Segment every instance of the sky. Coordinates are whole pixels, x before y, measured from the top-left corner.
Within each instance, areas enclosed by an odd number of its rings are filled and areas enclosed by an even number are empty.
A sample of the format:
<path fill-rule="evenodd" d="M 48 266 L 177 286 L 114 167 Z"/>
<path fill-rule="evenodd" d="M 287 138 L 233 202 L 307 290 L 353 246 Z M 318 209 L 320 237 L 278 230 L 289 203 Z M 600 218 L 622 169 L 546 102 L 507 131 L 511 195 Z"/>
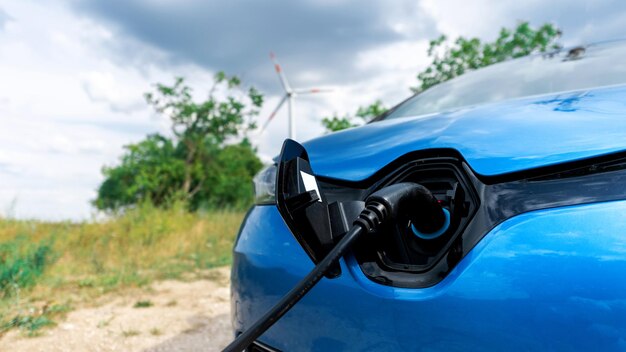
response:
<path fill-rule="evenodd" d="M 270 62 L 269 53 L 274 51 L 293 87 L 331 87 L 332 92 L 298 98 L 295 105 L 298 140 L 305 141 L 325 133 L 320 123 L 322 117 L 353 112 L 357 107 L 379 99 L 389 107 L 410 96 L 409 87 L 417 84 L 415 75 L 430 63 L 426 53 L 428 41 L 443 33 L 453 38 L 460 35 L 493 40 L 502 26 L 512 27 L 524 19 L 534 25 L 550 22 L 563 29 L 562 44 L 574 45 L 626 37 L 626 1 L 557 0 L 503 1 L 412 0 L 378 1 L 337 0 L 273 1 L 140 0 L 62 1 L 0 0 L 0 216 L 54 220 L 83 220 L 96 216 L 91 202 L 102 179 L 101 167 L 117 163 L 125 145 L 139 141 L 150 133 L 168 131 L 168 119 L 155 113 L 146 105 L 143 95 L 155 82 L 171 83 L 176 76 L 185 76 L 199 98 L 207 94 L 214 73 L 221 70 L 241 76 L 245 84 L 260 88 L 267 100 L 258 121 L 262 124 L 281 97 L 281 87 Z M 252 138 L 262 158 L 268 160 L 278 153 L 283 139 L 287 137 L 287 115 L 283 109 L 263 133 Z"/>

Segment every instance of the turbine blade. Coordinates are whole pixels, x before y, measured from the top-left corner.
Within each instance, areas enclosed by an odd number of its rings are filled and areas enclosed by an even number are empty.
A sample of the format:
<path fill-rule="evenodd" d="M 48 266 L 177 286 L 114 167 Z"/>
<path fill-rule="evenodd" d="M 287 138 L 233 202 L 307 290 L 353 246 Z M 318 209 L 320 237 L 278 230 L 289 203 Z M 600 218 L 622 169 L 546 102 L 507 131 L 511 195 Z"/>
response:
<path fill-rule="evenodd" d="M 260 132 L 262 133 L 263 132 L 279 110 L 288 98 L 288 95 L 285 95 L 278 104 L 269 117 L 263 126 Z"/>
<path fill-rule="evenodd" d="M 277 73 L 280 79 L 280 81 L 282 85 L 286 92 L 290 92 L 291 88 L 289 84 L 285 74 L 277 60 L 273 52 L 270 52 L 270 58 L 272 61 L 274 65 L 275 70 Z"/>
<path fill-rule="evenodd" d="M 294 92 L 298 94 L 314 94 L 319 93 L 330 92 L 334 90 L 327 88 L 308 88 L 306 89 L 295 89 Z"/>

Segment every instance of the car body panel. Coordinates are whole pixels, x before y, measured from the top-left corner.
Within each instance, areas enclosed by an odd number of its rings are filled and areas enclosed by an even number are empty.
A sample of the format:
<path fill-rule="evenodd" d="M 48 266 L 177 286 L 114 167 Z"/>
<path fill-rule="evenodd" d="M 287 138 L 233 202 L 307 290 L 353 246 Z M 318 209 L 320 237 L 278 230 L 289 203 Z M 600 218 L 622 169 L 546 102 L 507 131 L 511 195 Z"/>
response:
<path fill-rule="evenodd" d="M 450 148 L 458 151 L 476 173 L 486 176 L 493 176 L 572 161 L 626 150 L 626 86 L 614 86 L 588 90 L 524 98 L 418 117 L 400 118 L 382 121 L 318 138 L 304 144 L 309 154 L 313 169 L 317 175 L 343 180 L 358 181 L 366 179 L 394 160 L 410 152 L 444 148 Z"/>
<path fill-rule="evenodd" d="M 476 247 L 469 252 L 445 279 L 433 287 L 418 289 L 398 288 L 380 285 L 367 279 L 352 256 L 341 261 L 343 273 L 338 279 L 324 279 L 259 340 L 278 349 L 292 351 L 391 350 L 623 350 L 626 346 L 626 248 L 626 201 L 616 201 L 533 211 L 508 219 L 489 232 Z M 254 206 L 249 214 L 235 245 L 232 278 L 233 325 L 237 331 L 243 330 L 277 301 L 313 268 L 313 264 L 285 225 L 275 206 Z"/>

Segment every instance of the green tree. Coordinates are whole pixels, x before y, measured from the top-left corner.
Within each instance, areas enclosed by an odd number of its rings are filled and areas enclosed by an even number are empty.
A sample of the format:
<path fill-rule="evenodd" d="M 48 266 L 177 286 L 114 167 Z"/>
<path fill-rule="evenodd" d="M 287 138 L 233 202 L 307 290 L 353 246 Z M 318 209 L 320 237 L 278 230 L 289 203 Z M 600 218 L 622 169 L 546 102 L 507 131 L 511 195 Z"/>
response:
<path fill-rule="evenodd" d="M 156 111 L 169 117 L 172 123 L 171 131 L 179 142 L 183 144 L 185 157 L 184 178 L 181 193 L 192 197 L 197 186 L 201 185 L 204 175 L 197 175 L 199 161 L 210 161 L 211 146 L 221 145 L 229 138 L 237 136 L 241 129 L 245 130 L 252 129 L 256 127 L 251 117 L 258 115 L 258 110 L 262 105 L 264 97 L 253 87 L 249 89 L 248 93 L 251 109 L 246 110 L 247 106 L 240 96 L 234 96 L 232 91 L 242 83 L 237 76 L 226 76 L 223 72 L 219 72 L 215 77 L 213 86 L 210 91 L 208 99 L 198 103 L 194 102 L 191 93 L 191 88 L 184 84 L 184 78 L 177 78 L 173 86 L 157 84 L 156 91 L 145 95 L 148 103 L 154 107 Z M 225 99 L 219 101 L 215 96 L 215 92 L 221 86 L 225 86 L 229 93 Z M 193 182 L 194 176 L 200 179 L 194 186 Z"/>
<path fill-rule="evenodd" d="M 431 64 L 423 71 L 418 74 L 419 86 L 411 88 L 413 92 L 419 93 L 435 85 L 461 75 L 468 71 L 494 64 L 508 59 L 522 57 L 533 53 L 550 51 L 559 49 L 561 45 L 557 42 L 562 33 L 560 29 L 551 24 L 545 24 L 535 29 L 527 22 L 520 22 L 515 29 L 502 28 L 497 39 L 492 42 L 483 42 L 477 38 L 458 37 L 452 44 L 448 41 L 447 36 L 443 35 L 429 43 L 428 56 L 433 59 Z"/>
<path fill-rule="evenodd" d="M 195 101 L 191 89 L 182 78 L 177 78 L 173 85 L 156 84 L 154 91 L 146 94 L 146 101 L 159 113 L 170 119 L 172 138 L 154 133 L 139 143 L 128 145 L 119 165 L 102 169 L 105 179 L 98 190 L 98 197 L 93 203 L 98 209 L 109 210 L 149 201 L 158 206 L 166 205 L 173 200 L 182 200 L 187 202 L 192 210 L 207 206 L 245 206 L 252 200 L 251 179 L 262 165 L 255 152 L 245 136 L 248 131 L 256 127 L 254 119 L 263 103 L 263 96 L 253 87 L 244 92 L 240 87 L 240 79 L 220 72 L 215 76 L 213 85 L 206 100 Z"/>
<path fill-rule="evenodd" d="M 361 125 L 380 115 L 381 115 L 387 111 L 387 109 L 380 100 L 378 100 L 368 106 L 364 107 L 359 107 L 354 116 L 348 116 L 340 117 L 336 115 L 329 117 L 322 118 L 322 123 L 326 130 L 326 132 L 333 132 Z"/>

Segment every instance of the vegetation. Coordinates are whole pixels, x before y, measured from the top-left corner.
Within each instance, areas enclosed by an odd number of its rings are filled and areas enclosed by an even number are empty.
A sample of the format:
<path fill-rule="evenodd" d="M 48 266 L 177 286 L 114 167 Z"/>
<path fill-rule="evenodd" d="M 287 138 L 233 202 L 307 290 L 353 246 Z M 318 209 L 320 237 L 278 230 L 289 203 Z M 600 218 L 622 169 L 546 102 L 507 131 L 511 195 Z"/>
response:
<path fill-rule="evenodd" d="M 105 179 L 98 191 L 98 195 L 94 203 L 97 208 L 103 210 L 118 210 L 147 201 L 159 207 L 166 207 L 175 202 L 184 201 L 192 211 L 226 206 L 242 209 L 251 203 L 253 194 L 251 180 L 262 165 L 253 148 L 245 137 L 246 132 L 256 127 L 253 120 L 263 103 L 263 96 L 253 87 L 244 92 L 239 88 L 241 83 L 237 77 L 220 72 L 216 76 L 208 98 L 198 102 L 194 101 L 191 88 L 186 85 L 183 78 L 177 78 L 173 85 L 157 84 L 154 92 L 146 93 L 146 100 L 157 112 L 170 118 L 172 137 L 156 134 L 150 135 L 140 143 L 128 145 L 119 165 L 102 169 Z"/>
<path fill-rule="evenodd" d="M 136 308 L 148 308 L 153 306 L 153 304 L 151 301 L 147 300 L 143 300 L 141 301 L 137 301 L 134 305 L 133 307 Z"/>
<path fill-rule="evenodd" d="M 478 38 L 467 38 L 460 36 L 453 42 L 449 42 L 447 36 L 443 35 L 429 42 L 428 57 L 432 58 L 430 65 L 416 76 L 420 84 L 410 89 L 415 93 L 419 93 L 435 85 L 446 81 L 472 70 L 487 66 L 513 58 L 517 58 L 539 52 L 558 50 L 562 46 L 557 42 L 562 33 L 560 29 L 553 25 L 548 23 L 534 29 L 528 22 L 522 22 L 513 29 L 502 28 L 496 40 L 492 42 L 483 42 Z M 348 116 L 341 117 L 335 116 L 323 119 L 322 124 L 328 133 L 358 126 L 387 111 L 379 100 L 367 108 L 361 109 L 355 114 L 356 118 Z M 359 115 L 360 111 L 369 111 L 369 114 Z"/>
<path fill-rule="evenodd" d="M 333 132 L 361 125 L 376 117 L 381 115 L 387 111 L 387 109 L 380 100 L 378 100 L 366 107 L 359 107 L 353 117 L 351 116 L 338 117 L 337 115 L 323 118 L 322 123 L 326 130 L 326 132 Z"/>
<path fill-rule="evenodd" d="M 34 335 L 41 327 L 53 325 L 55 320 L 74 306 L 90 300 L 104 293 L 124 288 L 139 287 L 159 279 L 192 279 L 204 276 L 204 269 L 230 264 L 233 241 L 243 217 L 242 212 L 228 210 L 208 213 L 187 211 L 186 206 L 180 203 L 174 204 L 167 209 L 161 209 L 147 203 L 143 203 L 121 215 L 102 222 L 62 223 L 0 219 L 0 316 L 0 334 L 12 328 L 18 328 L 29 335 Z M 147 307 L 152 302 L 138 301 L 136 307 Z"/>
<path fill-rule="evenodd" d="M 43 243 L 30 243 L 29 239 L 24 235 L 20 235 L 10 240 L 0 244 L 0 291 L 3 297 L 7 297 L 14 291 L 33 286 L 47 264 L 50 260 L 50 248 L 49 244 Z"/>

